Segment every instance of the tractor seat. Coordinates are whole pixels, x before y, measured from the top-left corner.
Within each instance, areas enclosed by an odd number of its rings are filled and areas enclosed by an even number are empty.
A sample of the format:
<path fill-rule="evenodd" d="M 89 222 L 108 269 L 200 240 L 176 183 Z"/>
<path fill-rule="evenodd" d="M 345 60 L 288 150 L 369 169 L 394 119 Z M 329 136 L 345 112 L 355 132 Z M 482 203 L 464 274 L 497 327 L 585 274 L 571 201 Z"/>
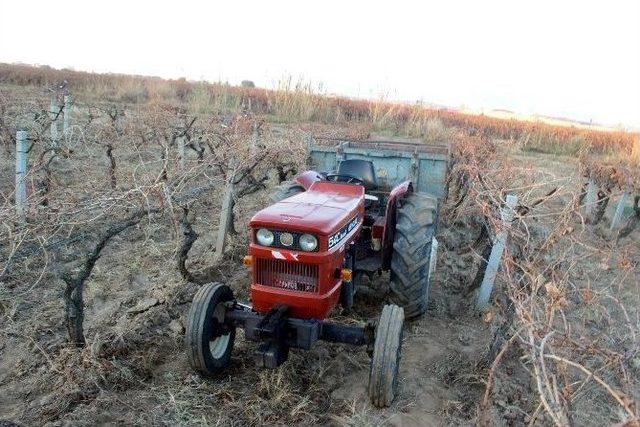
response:
<path fill-rule="evenodd" d="M 378 185 L 373 164 L 371 161 L 356 159 L 351 159 L 349 160 L 344 160 L 339 163 L 337 174 L 340 175 L 345 175 L 352 176 L 361 180 L 366 191 L 378 190 Z"/>

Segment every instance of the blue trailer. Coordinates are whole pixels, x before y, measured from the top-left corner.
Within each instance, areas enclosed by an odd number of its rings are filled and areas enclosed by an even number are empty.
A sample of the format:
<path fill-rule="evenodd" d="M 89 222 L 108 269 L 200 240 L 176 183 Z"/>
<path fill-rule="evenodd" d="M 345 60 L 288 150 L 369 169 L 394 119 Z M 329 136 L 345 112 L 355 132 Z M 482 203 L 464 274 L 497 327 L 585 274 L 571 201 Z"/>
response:
<path fill-rule="evenodd" d="M 379 184 L 384 187 L 389 188 L 410 179 L 416 192 L 430 194 L 440 199 L 444 198 L 446 176 L 451 155 L 450 148 L 447 144 L 429 144 L 413 140 L 399 139 L 383 139 L 357 140 L 340 138 L 312 137 L 308 140 L 309 148 L 309 159 L 312 169 L 320 171 L 336 171 L 342 160 L 361 159 L 373 162 Z"/>

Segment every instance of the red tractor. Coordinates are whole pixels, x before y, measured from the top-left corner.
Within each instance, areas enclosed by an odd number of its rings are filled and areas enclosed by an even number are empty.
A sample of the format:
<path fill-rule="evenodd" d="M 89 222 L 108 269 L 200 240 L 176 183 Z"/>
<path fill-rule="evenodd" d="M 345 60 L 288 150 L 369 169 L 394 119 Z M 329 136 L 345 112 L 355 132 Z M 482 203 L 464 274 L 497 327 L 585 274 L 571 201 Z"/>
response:
<path fill-rule="evenodd" d="M 273 197 L 274 203 L 254 215 L 250 222 L 250 241 L 245 263 L 251 270 L 251 306 L 236 300 L 230 287 L 222 284 L 206 284 L 195 295 L 188 317 L 186 332 L 186 349 L 191 366 L 204 375 L 217 374 L 229 364 L 237 328 L 243 328 L 247 339 L 259 342 L 254 354 L 257 365 L 273 369 L 286 361 L 290 347 L 308 349 L 318 340 L 366 346 L 372 359 L 368 391 L 372 403 L 379 408 L 390 405 L 396 394 L 404 319 L 417 317 L 426 312 L 428 301 L 433 239 L 436 227 L 438 198 L 415 191 L 411 181 L 407 180 L 387 189 L 379 183 L 373 162 L 362 159 L 341 160 L 335 173 L 323 174 L 313 171 L 304 172 L 292 182 L 285 183 Z M 324 320 L 338 304 L 350 309 L 361 278 L 390 270 L 390 293 L 393 304 L 385 305 L 379 318 L 362 326 L 348 326 Z"/>

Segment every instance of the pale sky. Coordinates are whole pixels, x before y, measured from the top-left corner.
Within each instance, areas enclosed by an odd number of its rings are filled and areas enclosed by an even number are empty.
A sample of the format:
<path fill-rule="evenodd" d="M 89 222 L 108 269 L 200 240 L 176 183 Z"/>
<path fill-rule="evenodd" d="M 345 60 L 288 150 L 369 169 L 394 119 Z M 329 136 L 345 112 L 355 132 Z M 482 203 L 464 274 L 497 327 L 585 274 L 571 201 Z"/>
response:
<path fill-rule="evenodd" d="M 270 87 L 287 75 L 321 84 L 325 92 L 369 98 L 385 95 L 389 99 L 411 101 L 417 100 L 454 107 L 464 106 L 476 109 L 507 109 L 522 113 L 536 113 L 640 127 L 640 0 L 562 1 L 387 1 L 252 1 L 246 0 L 161 2 L 133 0 L 69 1 L 0 0 L 0 62 L 24 62 L 91 71 L 145 74 L 238 83 L 244 79 L 252 80 L 259 86 Z"/>

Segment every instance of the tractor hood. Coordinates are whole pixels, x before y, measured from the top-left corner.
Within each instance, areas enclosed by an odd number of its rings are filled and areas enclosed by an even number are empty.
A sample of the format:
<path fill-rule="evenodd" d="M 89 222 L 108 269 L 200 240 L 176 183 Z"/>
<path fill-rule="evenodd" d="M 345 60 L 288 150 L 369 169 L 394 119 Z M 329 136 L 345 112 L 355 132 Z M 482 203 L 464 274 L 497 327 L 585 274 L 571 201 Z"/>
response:
<path fill-rule="evenodd" d="M 364 190 L 363 186 L 336 183 L 323 181 L 319 181 L 312 184 L 307 191 L 278 202 L 260 211 L 254 215 L 250 222 L 250 227 L 255 228 L 262 227 L 280 230 L 286 230 L 307 232 L 319 235 L 329 235 L 342 227 L 356 215 L 362 216 L 364 208 Z"/>

